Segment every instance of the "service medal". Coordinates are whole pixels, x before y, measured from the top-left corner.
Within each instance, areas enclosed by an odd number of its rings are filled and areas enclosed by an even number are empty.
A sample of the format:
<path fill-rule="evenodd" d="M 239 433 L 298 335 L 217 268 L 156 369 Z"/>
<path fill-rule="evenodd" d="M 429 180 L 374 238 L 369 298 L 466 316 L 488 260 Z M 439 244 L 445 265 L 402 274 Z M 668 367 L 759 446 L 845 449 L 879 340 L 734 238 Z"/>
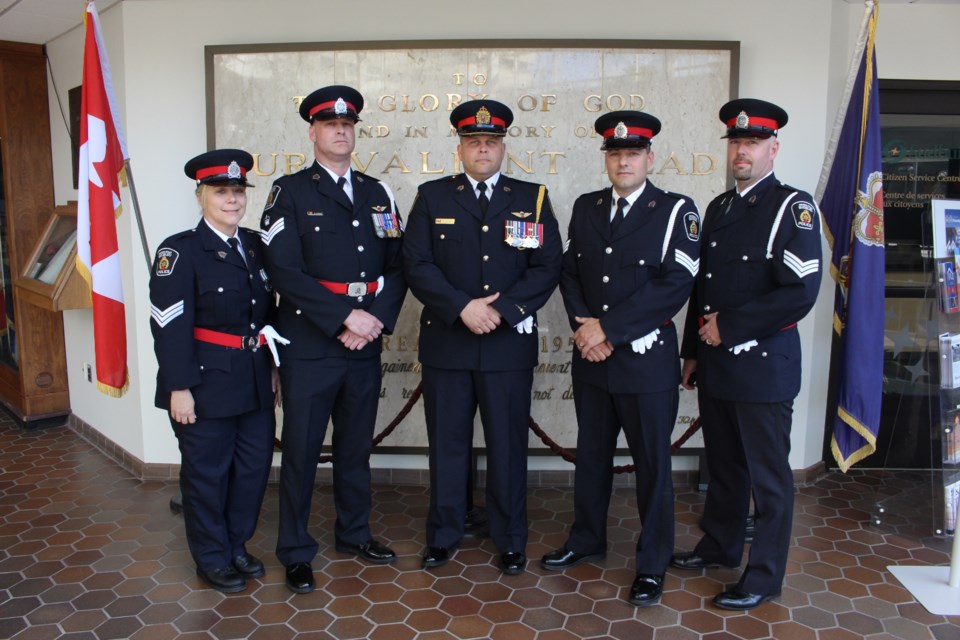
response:
<path fill-rule="evenodd" d="M 375 213 L 371 214 L 376 235 L 380 238 L 397 238 L 401 237 L 402 229 L 395 213 L 388 212 L 386 213 Z"/>
<path fill-rule="evenodd" d="M 510 246 L 521 250 L 526 249 L 535 249 L 542 246 L 543 238 L 543 227 L 542 223 L 526 222 L 515 220 L 505 220 L 505 242 Z"/>

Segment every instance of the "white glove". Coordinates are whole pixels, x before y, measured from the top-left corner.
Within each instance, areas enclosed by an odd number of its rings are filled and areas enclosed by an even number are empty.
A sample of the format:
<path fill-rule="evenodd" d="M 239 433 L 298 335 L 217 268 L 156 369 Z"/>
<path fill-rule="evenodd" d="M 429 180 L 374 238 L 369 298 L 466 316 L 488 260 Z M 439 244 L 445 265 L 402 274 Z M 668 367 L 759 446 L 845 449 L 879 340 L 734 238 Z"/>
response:
<path fill-rule="evenodd" d="M 533 316 L 529 316 L 523 320 L 514 327 L 520 334 L 528 333 L 526 334 L 532 333 L 533 325 Z"/>
<path fill-rule="evenodd" d="M 755 340 L 750 340 L 750 341 L 734 346 L 728 350 L 735 355 L 739 355 L 740 351 L 746 352 L 750 350 L 753 346 L 758 346 L 758 342 Z"/>
<path fill-rule="evenodd" d="M 659 328 L 654 330 L 654 331 L 646 335 L 631 342 L 631 347 L 634 352 L 642 354 L 651 349 L 660 332 Z"/>
<path fill-rule="evenodd" d="M 275 343 L 278 342 L 284 345 L 289 345 L 290 341 L 279 335 L 271 325 L 266 325 L 260 330 L 260 335 L 264 336 L 267 345 L 273 357 L 276 366 L 280 367 L 280 361 L 277 349 Z"/>
<path fill-rule="evenodd" d="M 375 297 L 380 295 L 383 291 L 385 287 L 385 281 L 383 275 L 377 278 L 378 287 L 375 293 Z"/>

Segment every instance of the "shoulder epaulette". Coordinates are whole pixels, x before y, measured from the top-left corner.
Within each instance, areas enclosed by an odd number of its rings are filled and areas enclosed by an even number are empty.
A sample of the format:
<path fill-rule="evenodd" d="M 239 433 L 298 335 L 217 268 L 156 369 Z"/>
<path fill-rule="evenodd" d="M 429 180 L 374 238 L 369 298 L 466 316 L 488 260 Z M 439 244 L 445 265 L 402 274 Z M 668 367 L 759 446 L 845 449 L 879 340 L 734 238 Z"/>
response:
<path fill-rule="evenodd" d="M 364 180 L 370 180 L 375 183 L 379 183 L 380 179 L 369 175 L 363 172 L 357 171 L 354 170 L 354 173 L 361 177 Z"/>

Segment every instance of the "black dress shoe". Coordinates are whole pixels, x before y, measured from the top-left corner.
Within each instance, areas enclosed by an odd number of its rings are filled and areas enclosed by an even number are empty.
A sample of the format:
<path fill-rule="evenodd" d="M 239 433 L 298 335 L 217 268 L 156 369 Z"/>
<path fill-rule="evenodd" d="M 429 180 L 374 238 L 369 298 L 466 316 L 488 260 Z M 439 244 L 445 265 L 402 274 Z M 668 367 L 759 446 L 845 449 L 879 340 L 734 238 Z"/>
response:
<path fill-rule="evenodd" d="M 676 568 L 688 570 L 698 570 L 708 568 L 712 568 L 722 566 L 718 563 L 712 562 L 705 559 L 693 552 L 674 554 L 670 561 L 670 565 Z"/>
<path fill-rule="evenodd" d="M 445 565 L 449 560 L 451 556 L 451 550 L 445 547 L 439 547 L 427 546 L 422 557 L 422 569 L 439 567 Z"/>
<path fill-rule="evenodd" d="M 743 611 L 752 609 L 769 600 L 778 597 L 780 593 L 765 595 L 744 593 L 735 588 L 723 592 L 714 597 L 713 602 L 718 608 L 729 610 Z"/>
<path fill-rule="evenodd" d="M 396 560 L 396 554 L 390 549 L 376 540 L 372 539 L 366 542 L 357 544 L 338 543 L 334 546 L 338 552 L 349 553 L 356 555 L 373 564 L 389 564 Z"/>
<path fill-rule="evenodd" d="M 295 593 L 302 594 L 314 591 L 315 587 L 315 582 L 312 567 L 309 563 L 300 562 L 302 563 L 294 563 L 286 566 L 286 585 L 288 589 Z"/>
<path fill-rule="evenodd" d="M 243 576 L 232 566 L 227 566 L 210 570 L 204 570 L 197 566 L 197 574 L 206 584 L 214 589 L 223 593 L 234 593 L 242 591 L 246 588 L 246 582 Z"/>
<path fill-rule="evenodd" d="M 526 558 L 524 554 L 520 552 L 506 552 L 501 554 L 500 559 L 500 568 L 503 573 L 509 575 L 516 575 L 523 572 L 526 564 Z"/>
<path fill-rule="evenodd" d="M 240 574 L 246 578 L 259 578 L 265 576 L 265 569 L 263 563 L 255 557 L 247 553 L 244 553 L 233 558 L 233 566 Z"/>
<path fill-rule="evenodd" d="M 632 584 L 628 601 L 632 604 L 639 606 L 648 606 L 656 604 L 660 601 L 663 593 L 663 575 L 649 574 L 638 574 Z"/>
<path fill-rule="evenodd" d="M 567 548 L 563 547 L 547 554 L 542 557 L 540 564 L 544 569 L 553 570 L 563 570 L 577 565 L 595 558 L 598 559 L 605 557 L 605 553 L 591 554 L 582 554 L 571 551 Z"/>

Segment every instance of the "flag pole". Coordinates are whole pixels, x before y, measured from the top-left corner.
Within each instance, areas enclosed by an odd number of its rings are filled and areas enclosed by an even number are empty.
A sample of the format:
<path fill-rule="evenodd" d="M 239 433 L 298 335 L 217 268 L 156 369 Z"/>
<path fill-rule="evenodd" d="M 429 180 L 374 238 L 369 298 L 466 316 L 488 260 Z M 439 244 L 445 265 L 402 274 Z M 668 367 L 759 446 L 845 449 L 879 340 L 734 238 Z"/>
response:
<path fill-rule="evenodd" d="M 125 171 L 133 205 L 134 214 L 148 271 L 150 270 L 152 263 L 151 256 L 146 238 L 144 226 L 141 214 L 130 162 L 129 158 L 124 160 Z"/>

